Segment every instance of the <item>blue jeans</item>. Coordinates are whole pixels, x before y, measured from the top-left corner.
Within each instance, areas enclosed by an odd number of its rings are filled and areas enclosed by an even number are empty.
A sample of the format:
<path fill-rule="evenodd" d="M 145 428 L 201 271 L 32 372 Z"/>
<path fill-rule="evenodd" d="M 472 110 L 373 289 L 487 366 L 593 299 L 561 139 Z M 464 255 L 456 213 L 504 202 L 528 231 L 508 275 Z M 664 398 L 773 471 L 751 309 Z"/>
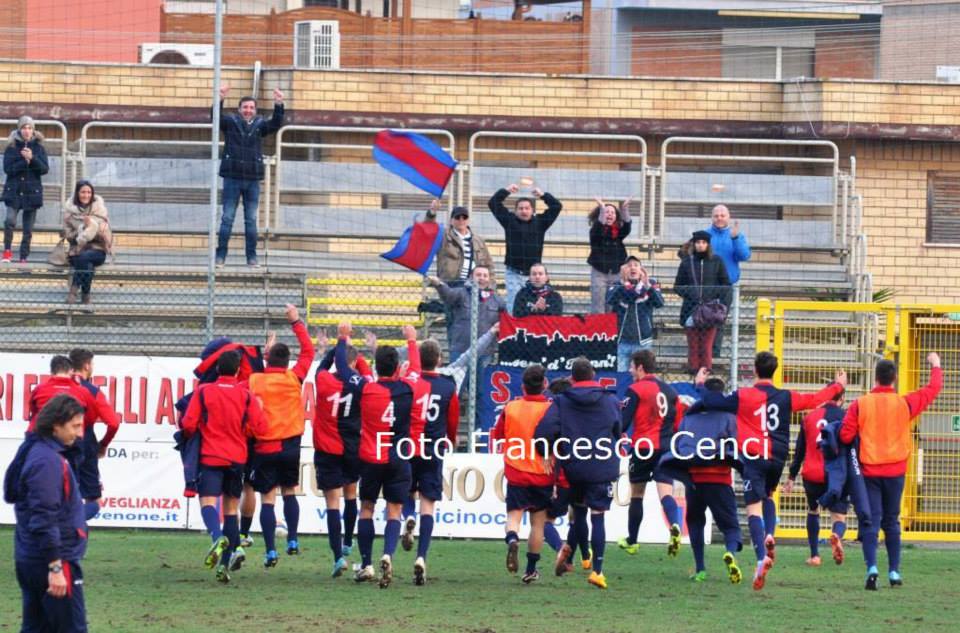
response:
<path fill-rule="evenodd" d="M 103 264 L 106 258 L 106 254 L 104 251 L 93 249 L 82 250 L 78 255 L 68 257 L 71 268 L 74 270 L 71 285 L 79 288 L 83 294 L 89 294 L 90 291 L 95 268 Z"/>
<path fill-rule="evenodd" d="M 618 343 L 617 352 L 617 372 L 628 372 L 630 367 L 631 358 L 632 354 L 638 351 L 648 349 L 652 349 L 652 341 L 642 343 L 636 343 L 622 342 Z"/>
<path fill-rule="evenodd" d="M 244 210 L 244 226 L 246 259 L 249 263 L 256 261 L 257 231 L 257 212 L 259 200 L 260 184 L 258 180 L 228 178 L 223 177 L 222 204 L 222 217 L 218 235 L 218 243 L 216 251 L 216 260 L 221 261 L 225 260 L 228 252 L 228 245 L 232 230 L 238 204 L 242 195 Z"/>
<path fill-rule="evenodd" d="M 511 268 L 507 267 L 505 272 L 506 294 L 506 308 L 508 313 L 513 317 L 515 299 L 520 290 L 524 287 L 528 279 L 527 276 Z"/>

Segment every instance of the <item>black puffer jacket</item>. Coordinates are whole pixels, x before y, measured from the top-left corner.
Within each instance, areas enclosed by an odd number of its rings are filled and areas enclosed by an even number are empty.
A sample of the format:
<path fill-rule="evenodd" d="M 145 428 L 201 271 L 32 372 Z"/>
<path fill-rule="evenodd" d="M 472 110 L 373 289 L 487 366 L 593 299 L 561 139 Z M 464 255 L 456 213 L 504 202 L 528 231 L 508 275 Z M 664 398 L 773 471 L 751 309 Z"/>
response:
<path fill-rule="evenodd" d="M 712 255 L 708 258 L 704 253 L 693 253 L 682 257 L 677 273 L 674 286 L 674 291 L 683 298 L 680 313 L 680 324 L 685 327 L 687 320 L 692 314 L 696 306 L 702 303 L 717 299 L 729 306 L 730 300 L 731 286 L 724 263 L 719 257 Z"/>
<path fill-rule="evenodd" d="M 623 241 L 630 233 L 632 224 L 629 220 L 617 226 L 605 225 L 599 222 L 595 222 L 591 225 L 589 235 L 591 249 L 587 262 L 595 269 L 602 273 L 611 274 L 619 272 L 627 257 L 627 252 Z"/>
<path fill-rule="evenodd" d="M 25 142 L 17 129 L 10 135 L 8 144 L 4 152 L 3 161 L 4 171 L 7 177 L 3 190 L 3 202 L 9 207 L 16 209 L 37 209 L 43 205 L 43 190 L 41 179 L 49 170 L 47 155 L 41 142 L 43 138 L 36 130 L 30 142 Z M 34 154 L 28 165 L 20 153 L 25 147 L 29 147 Z"/>
<path fill-rule="evenodd" d="M 248 180 L 262 180 L 265 173 L 262 150 L 262 138 L 278 131 L 284 123 L 284 107 L 282 103 L 275 104 L 272 117 L 268 120 L 258 114 L 248 123 L 237 113 L 224 113 L 222 101 L 221 104 L 220 127 L 224 137 L 224 145 L 219 172 L 220 177 Z"/>
<path fill-rule="evenodd" d="M 562 209 L 562 204 L 549 193 L 544 193 L 542 198 L 548 209 L 542 213 L 535 213 L 529 221 L 523 222 L 503 204 L 510 193 L 507 189 L 499 189 L 489 201 L 488 205 L 495 218 L 505 230 L 506 251 L 505 260 L 506 266 L 527 275 L 531 266 L 542 261 L 542 256 L 545 233 L 556 220 Z"/>

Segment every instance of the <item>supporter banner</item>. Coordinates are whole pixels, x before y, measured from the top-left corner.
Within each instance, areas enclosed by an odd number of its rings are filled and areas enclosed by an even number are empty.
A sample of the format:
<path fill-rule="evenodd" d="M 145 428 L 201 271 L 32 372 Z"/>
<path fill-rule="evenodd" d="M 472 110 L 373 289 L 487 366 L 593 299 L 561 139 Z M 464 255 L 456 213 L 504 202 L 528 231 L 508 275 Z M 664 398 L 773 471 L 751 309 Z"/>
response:
<path fill-rule="evenodd" d="M 537 362 L 549 370 L 569 370 L 574 359 L 579 356 L 588 357 L 596 369 L 615 370 L 617 361 L 617 319 L 613 313 L 572 316 L 531 316 L 516 318 L 502 312 L 500 320 L 499 341 L 499 361 L 501 365 L 521 368 Z"/>
<path fill-rule="evenodd" d="M 506 366 L 502 364 L 487 366 L 482 370 L 478 384 L 479 392 L 476 429 L 488 432 L 494 425 L 506 403 L 515 398 L 522 396 L 522 376 L 524 368 Z M 606 387 L 615 389 L 619 398 L 624 399 L 626 390 L 633 381 L 629 373 L 619 373 L 611 371 L 598 371 L 596 380 Z M 549 380 L 559 377 L 570 377 L 570 370 L 555 370 L 546 372 Z"/>

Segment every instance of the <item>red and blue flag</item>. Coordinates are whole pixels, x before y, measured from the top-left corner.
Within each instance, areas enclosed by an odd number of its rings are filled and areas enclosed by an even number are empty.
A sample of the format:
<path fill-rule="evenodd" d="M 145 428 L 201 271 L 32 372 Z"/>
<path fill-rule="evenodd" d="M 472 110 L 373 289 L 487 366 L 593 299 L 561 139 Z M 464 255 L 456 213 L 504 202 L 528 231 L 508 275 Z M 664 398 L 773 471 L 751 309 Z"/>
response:
<path fill-rule="evenodd" d="M 381 257 L 424 275 L 426 275 L 440 247 L 443 233 L 443 225 L 433 222 L 414 222 L 414 224 L 406 229 L 395 246 L 388 252 L 381 254 Z"/>
<path fill-rule="evenodd" d="M 438 145 L 426 137 L 415 133 L 390 130 L 383 130 L 376 134 L 373 150 L 373 157 L 382 167 L 406 180 L 415 186 L 438 198 L 442 196 L 444 190 L 456 168 L 457 162 Z"/>

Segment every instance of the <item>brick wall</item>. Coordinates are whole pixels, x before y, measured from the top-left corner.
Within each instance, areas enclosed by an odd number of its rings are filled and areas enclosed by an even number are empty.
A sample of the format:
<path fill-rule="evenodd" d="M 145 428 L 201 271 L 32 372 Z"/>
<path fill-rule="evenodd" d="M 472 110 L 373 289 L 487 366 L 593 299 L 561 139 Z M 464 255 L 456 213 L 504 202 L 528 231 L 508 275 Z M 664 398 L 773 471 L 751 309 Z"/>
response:
<path fill-rule="evenodd" d="M 275 84 L 286 89 L 294 114 L 341 111 L 370 114 L 419 113 L 427 120 L 434 116 L 481 130 L 497 116 L 528 118 L 563 117 L 573 122 L 569 131 L 595 131 L 594 122 L 607 117 L 653 121 L 693 121 L 709 127 L 727 121 L 794 125 L 808 137 L 825 121 L 837 129 L 837 139 L 849 133 L 850 139 L 841 145 L 844 164 L 851 153 L 858 158 L 858 189 L 864 195 L 866 228 L 870 241 L 870 265 L 876 288 L 893 287 L 901 300 L 942 301 L 955 298 L 960 288 L 960 271 L 954 265 L 957 249 L 924 245 L 927 171 L 931 170 L 960 171 L 960 148 L 950 143 L 910 141 L 910 134 L 947 134 L 960 123 L 960 86 L 845 81 L 793 83 L 633 79 L 615 79 L 373 72 L 315 72 L 274 69 L 264 72 L 260 95 L 266 99 Z M 0 62 L 0 108 L 36 104 L 82 105 L 97 118 L 122 106 L 153 114 L 146 118 L 161 120 L 186 108 L 208 108 L 211 79 L 210 69 L 93 64 L 55 64 Z M 253 77 L 249 68 L 227 68 L 223 78 L 241 92 L 248 91 Z M 904 135 L 903 139 L 878 141 L 855 137 L 861 131 L 878 129 Z M 654 155 L 663 134 L 646 136 Z M 458 144 L 464 148 L 469 132 L 458 130 Z M 357 116 L 357 126 L 373 120 Z M 74 139 L 79 121 L 73 121 L 71 134 Z M 591 148 L 589 143 L 567 149 Z M 577 127 L 578 118 L 590 123 Z"/>
<path fill-rule="evenodd" d="M 858 143 L 856 150 L 858 162 L 858 188 L 864 197 L 864 227 L 869 239 L 868 267 L 873 276 L 874 288 L 894 288 L 899 301 L 956 302 L 960 286 L 960 269 L 956 265 L 958 249 L 944 246 L 925 245 L 928 170 L 960 171 L 960 148 L 953 144 L 885 142 Z"/>

